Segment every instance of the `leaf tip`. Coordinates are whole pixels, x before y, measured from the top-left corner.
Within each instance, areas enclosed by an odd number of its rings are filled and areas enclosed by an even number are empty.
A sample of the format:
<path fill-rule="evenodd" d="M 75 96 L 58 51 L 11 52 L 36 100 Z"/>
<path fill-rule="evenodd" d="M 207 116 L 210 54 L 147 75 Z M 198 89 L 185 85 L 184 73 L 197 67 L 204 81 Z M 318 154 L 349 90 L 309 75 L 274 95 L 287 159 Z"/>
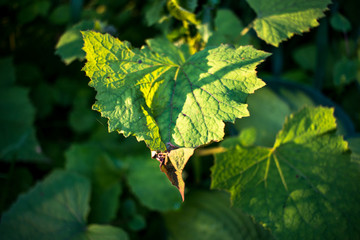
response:
<path fill-rule="evenodd" d="M 173 185 L 178 189 L 184 203 L 185 186 L 185 182 L 184 182 L 180 172 L 176 171 L 174 167 L 170 161 L 167 161 L 167 163 L 161 163 L 160 166 L 160 170 L 164 173 L 165 173 L 168 178 L 172 184 Z"/>

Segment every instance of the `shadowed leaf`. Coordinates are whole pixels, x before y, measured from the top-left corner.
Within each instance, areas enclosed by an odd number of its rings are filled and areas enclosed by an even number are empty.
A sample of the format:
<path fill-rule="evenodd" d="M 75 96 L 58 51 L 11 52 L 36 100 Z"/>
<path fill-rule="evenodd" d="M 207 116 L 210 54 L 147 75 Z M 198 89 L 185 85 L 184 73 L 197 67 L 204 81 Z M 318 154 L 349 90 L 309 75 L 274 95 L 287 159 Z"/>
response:
<path fill-rule="evenodd" d="M 89 211 L 90 189 L 90 182 L 85 178 L 76 174 L 63 171 L 55 171 L 46 178 L 27 193 L 19 197 L 19 198 L 8 211 L 3 214 L 0 226 L 0 234 L 3 239 L 11 240 L 14 239 L 32 239 L 45 240 L 49 239 L 60 240 L 76 239 L 93 240 L 99 239 L 118 240 L 128 239 L 126 234 L 123 230 L 110 226 L 92 225 L 86 226 L 86 218 Z"/>
<path fill-rule="evenodd" d="M 331 238 L 342 239 L 360 238 L 360 229 L 357 223 L 360 219 L 360 209 L 359 205 L 360 197 L 358 184 L 352 184 L 359 182 L 360 178 L 359 166 L 355 163 L 351 162 L 347 144 L 342 137 L 335 133 L 336 125 L 333 115 L 333 109 L 320 107 L 316 108 L 305 108 L 290 116 L 277 136 L 273 148 L 259 147 L 243 147 L 232 139 L 231 144 L 227 144 L 227 152 L 216 154 L 215 164 L 212 170 L 212 188 L 219 188 L 228 190 L 231 194 L 233 204 L 254 217 L 256 221 L 262 222 L 271 229 L 275 237 L 282 239 L 327 239 Z"/>
<path fill-rule="evenodd" d="M 185 184 L 182 177 L 182 173 L 185 166 L 187 162 L 192 155 L 194 151 L 194 149 L 190 148 L 183 148 L 179 149 L 171 150 L 167 156 L 163 164 L 159 165 L 162 172 L 164 172 L 173 185 L 177 187 L 182 197 L 183 201 L 184 201 L 185 188 Z"/>

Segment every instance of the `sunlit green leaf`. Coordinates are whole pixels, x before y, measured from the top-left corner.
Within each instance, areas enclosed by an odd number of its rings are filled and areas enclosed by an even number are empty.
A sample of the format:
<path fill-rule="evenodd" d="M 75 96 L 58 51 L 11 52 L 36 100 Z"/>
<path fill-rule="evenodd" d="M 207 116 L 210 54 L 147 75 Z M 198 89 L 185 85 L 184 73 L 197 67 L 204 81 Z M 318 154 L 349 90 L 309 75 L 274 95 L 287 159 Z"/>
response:
<path fill-rule="evenodd" d="M 314 0 L 310 1 L 306 0 L 289 0 L 285 1 L 279 0 L 247 0 L 247 1 L 257 14 L 257 18 L 255 19 L 253 27 L 259 37 L 268 43 L 277 46 L 281 42 L 290 38 L 295 34 L 299 34 L 319 25 L 317 19 L 323 17 L 324 15 L 323 11 L 327 10 L 327 6 L 332 1 L 328 0 Z"/>
<path fill-rule="evenodd" d="M 216 155 L 215 165 L 212 170 L 212 188 L 219 188 L 228 190 L 231 194 L 233 204 L 237 206 L 271 229 L 274 236 L 280 239 L 348 239 L 360 237 L 360 229 L 358 223 L 360 219 L 360 195 L 359 186 L 360 174 L 358 165 L 350 161 L 350 156 L 347 144 L 342 137 L 335 133 L 336 125 L 333 110 L 328 108 L 320 107 L 316 108 L 305 108 L 288 118 L 282 129 L 278 134 L 273 148 L 257 147 L 242 147 L 233 141 L 231 146 L 227 145 L 227 151 Z"/>
<path fill-rule="evenodd" d="M 97 90 L 97 101 L 93 108 L 101 112 L 102 116 L 109 118 L 109 131 L 117 130 L 126 136 L 135 135 L 138 140 L 144 140 L 152 151 L 164 151 L 169 146 L 194 148 L 212 141 L 220 141 L 223 137 L 224 121 L 230 121 L 249 115 L 245 104 L 246 96 L 265 84 L 256 77 L 255 67 L 269 54 L 254 49 L 248 46 L 234 49 L 226 45 L 215 48 L 207 48 L 185 60 L 183 54 L 171 44 L 164 42 L 163 49 L 157 48 L 158 52 L 153 52 L 151 47 L 145 47 L 140 50 L 131 48 L 129 43 L 120 41 L 110 36 L 92 32 L 83 32 L 88 63 L 83 68 L 91 79 L 90 85 Z"/>
<path fill-rule="evenodd" d="M 144 47 L 140 50 L 131 47 L 128 42 L 122 42 L 108 35 L 89 31 L 83 33 L 87 62 L 84 69 L 91 80 L 89 85 L 97 90 L 96 101 L 92 108 L 98 110 L 104 117 L 108 118 L 109 131 L 118 131 L 126 136 L 135 135 L 139 141 L 144 141 L 151 150 L 168 154 L 172 150 L 176 148 L 194 148 L 212 141 L 222 140 L 224 133 L 224 121 L 232 122 L 236 119 L 249 115 L 245 102 L 248 94 L 265 85 L 256 75 L 255 67 L 270 54 L 246 46 L 235 49 L 226 45 L 215 48 L 207 48 L 195 54 L 186 60 L 188 54 L 175 47 L 169 42 L 163 41 L 162 49 L 152 41 L 148 41 L 149 47 Z"/>

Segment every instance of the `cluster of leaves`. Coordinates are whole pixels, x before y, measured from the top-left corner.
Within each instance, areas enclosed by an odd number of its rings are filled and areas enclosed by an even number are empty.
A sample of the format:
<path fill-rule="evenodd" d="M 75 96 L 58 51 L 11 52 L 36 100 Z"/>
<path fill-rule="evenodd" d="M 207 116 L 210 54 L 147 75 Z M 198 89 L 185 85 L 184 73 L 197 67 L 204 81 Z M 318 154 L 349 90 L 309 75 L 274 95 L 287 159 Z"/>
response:
<path fill-rule="evenodd" d="M 40 0 L 33 1 L 24 0 L 13 3 L 0 2 L 4 34 L 1 39 L 0 78 L 1 115 L 0 120 L 1 210 L 0 239 L 189 239 L 236 239 L 240 238 L 261 239 L 341 239 L 360 238 L 359 150 L 360 142 L 356 132 L 360 129 L 359 100 L 359 51 L 357 46 L 355 1 L 350 0 L 343 4 L 326 0 L 307 1 L 253 0 L 241 1 L 195 0 L 117 1 L 113 2 L 98 0 L 84 4 L 82 0 L 61 4 Z M 293 35 L 309 31 L 314 27 L 319 27 L 302 37 Z M 229 191 L 230 196 L 214 189 Z"/>

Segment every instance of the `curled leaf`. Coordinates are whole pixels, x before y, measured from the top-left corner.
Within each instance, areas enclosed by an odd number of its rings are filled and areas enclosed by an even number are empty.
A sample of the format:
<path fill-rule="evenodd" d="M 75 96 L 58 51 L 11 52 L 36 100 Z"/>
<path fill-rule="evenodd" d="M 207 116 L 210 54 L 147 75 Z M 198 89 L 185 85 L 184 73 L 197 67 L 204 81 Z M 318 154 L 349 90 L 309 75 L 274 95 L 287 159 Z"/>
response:
<path fill-rule="evenodd" d="M 181 149 L 176 149 L 172 150 L 168 153 L 160 153 L 154 156 L 155 157 L 160 161 L 160 170 L 166 174 L 166 175 L 173 185 L 177 187 L 182 197 L 182 198 L 184 202 L 184 197 L 185 185 L 184 181 L 182 177 L 182 173 L 185 166 L 190 157 L 193 155 L 194 149 L 192 148 L 179 148 Z"/>

